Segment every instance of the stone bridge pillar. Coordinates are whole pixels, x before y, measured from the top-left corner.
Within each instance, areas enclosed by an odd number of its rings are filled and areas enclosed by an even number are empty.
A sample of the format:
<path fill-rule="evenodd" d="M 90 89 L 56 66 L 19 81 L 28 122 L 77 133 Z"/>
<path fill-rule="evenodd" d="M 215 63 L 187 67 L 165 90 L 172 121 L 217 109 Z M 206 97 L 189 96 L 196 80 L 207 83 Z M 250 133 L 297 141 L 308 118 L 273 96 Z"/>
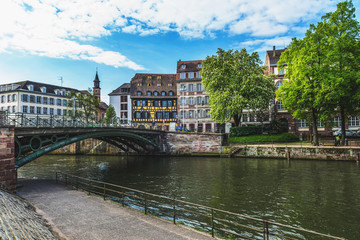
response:
<path fill-rule="evenodd" d="M 15 161 L 14 154 L 15 150 L 14 137 L 14 127 L 0 127 L 0 188 L 2 188 L 15 193 L 16 190 L 17 172 L 15 168 Z"/>

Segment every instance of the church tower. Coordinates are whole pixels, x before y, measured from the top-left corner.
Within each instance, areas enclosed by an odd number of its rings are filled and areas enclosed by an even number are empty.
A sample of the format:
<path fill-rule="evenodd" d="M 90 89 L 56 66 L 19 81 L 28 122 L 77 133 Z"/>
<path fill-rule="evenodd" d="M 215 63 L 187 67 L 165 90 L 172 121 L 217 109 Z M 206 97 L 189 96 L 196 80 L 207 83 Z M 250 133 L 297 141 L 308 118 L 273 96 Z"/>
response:
<path fill-rule="evenodd" d="M 93 93 L 99 100 L 100 102 L 101 100 L 101 94 L 100 81 L 98 75 L 98 71 L 96 71 L 96 75 L 94 81 Z"/>

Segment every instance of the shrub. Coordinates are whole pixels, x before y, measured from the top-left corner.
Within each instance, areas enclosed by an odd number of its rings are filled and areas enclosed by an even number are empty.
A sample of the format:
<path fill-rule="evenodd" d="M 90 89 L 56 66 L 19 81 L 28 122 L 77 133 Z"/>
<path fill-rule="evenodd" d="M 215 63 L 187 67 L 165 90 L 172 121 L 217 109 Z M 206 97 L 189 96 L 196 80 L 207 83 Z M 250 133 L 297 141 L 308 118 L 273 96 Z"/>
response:
<path fill-rule="evenodd" d="M 234 137 L 230 137 L 229 140 L 230 143 L 256 143 L 275 142 L 288 142 L 299 141 L 299 137 L 297 135 L 289 133 L 281 133 L 283 134 L 271 135 L 258 135 L 250 136 Z"/>
<path fill-rule="evenodd" d="M 262 126 L 244 126 L 242 127 L 231 127 L 230 132 L 230 137 L 234 137 L 245 136 L 253 135 L 262 134 Z"/>

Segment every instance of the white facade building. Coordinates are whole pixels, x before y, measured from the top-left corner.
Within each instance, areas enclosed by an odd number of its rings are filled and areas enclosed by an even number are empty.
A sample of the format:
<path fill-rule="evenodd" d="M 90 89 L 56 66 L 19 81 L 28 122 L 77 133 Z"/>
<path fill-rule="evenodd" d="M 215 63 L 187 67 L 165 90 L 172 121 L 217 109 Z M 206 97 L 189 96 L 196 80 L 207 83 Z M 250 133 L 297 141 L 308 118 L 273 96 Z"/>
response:
<path fill-rule="evenodd" d="M 118 88 L 109 94 L 110 100 L 110 104 L 114 106 L 116 112 L 116 116 L 121 120 L 131 121 L 132 119 L 132 108 L 130 96 L 130 83 L 126 83 L 124 84 L 123 84 Z"/>
<path fill-rule="evenodd" d="M 66 96 L 69 91 L 74 91 L 78 92 L 78 90 L 64 87 L 29 81 L 12 83 L 0 85 L 0 110 L 7 112 L 9 115 L 23 113 L 29 116 L 43 115 L 54 116 L 67 116 L 68 112 L 67 103 L 68 99 Z"/>

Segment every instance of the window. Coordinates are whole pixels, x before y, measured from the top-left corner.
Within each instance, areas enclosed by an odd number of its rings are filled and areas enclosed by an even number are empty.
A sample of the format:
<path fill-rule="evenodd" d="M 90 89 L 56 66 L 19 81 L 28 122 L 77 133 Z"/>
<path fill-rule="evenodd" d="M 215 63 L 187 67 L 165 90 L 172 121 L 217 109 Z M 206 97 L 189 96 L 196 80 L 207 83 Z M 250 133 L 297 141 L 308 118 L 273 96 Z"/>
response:
<path fill-rule="evenodd" d="M 142 86 L 142 83 L 138 83 L 137 86 Z"/>
<path fill-rule="evenodd" d="M 168 87 L 172 87 L 172 83 L 170 83 L 169 82 Z"/>
<path fill-rule="evenodd" d="M 41 114 L 41 107 L 36 107 L 36 112 L 37 114 Z"/>
<path fill-rule="evenodd" d="M 16 101 L 16 94 L 13 94 L 12 96 L 12 100 L 13 102 Z"/>
<path fill-rule="evenodd" d="M 63 115 L 66 116 L 67 114 L 67 110 L 64 109 L 63 111 Z"/>
<path fill-rule="evenodd" d="M 205 96 L 205 104 L 208 104 L 209 102 L 209 96 Z"/>
<path fill-rule="evenodd" d="M 186 91 L 186 85 L 185 84 L 181 84 L 180 87 L 180 91 Z"/>
<path fill-rule="evenodd" d="M 188 100 L 189 100 L 189 104 L 192 105 L 194 104 L 194 98 L 193 97 L 189 97 Z"/>
<path fill-rule="evenodd" d="M 196 84 L 196 91 L 202 91 L 202 85 L 203 84 L 200 83 Z"/>
<path fill-rule="evenodd" d="M 198 63 L 197 67 L 200 68 L 202 68 L 202 64 L 200 63 Z"/>
<path fill-rule="evenodd" d="M 247 114 L 243 114 L 242 117 L 242 122 L 248 122 Z"/>
<path fill-rule="evenodd" d="M 121 104 L 121 110 L 127 110 L 127 104 Z"/>
<path fill-rule="evenodd" d="M 5 101 L 5 95 L 1 96 L 1 103 L 4 103 Z"/>
<path fill-rule="evenodd" d="M 163 107 L 167 107 L 167 102 L 168 101 L 164 100 L 161 102 L 162 106 Z"/>
<path fill-rule="evenodd" d="M 157 76 L 157 79 L 160 80 L 161 78 L 161 76 Z"/>
<path fill-rule="evenodd" d="M 182 64 L 181 67 L 182 69 L 186 69 L 186 65 L 184 64 Z"/>
<path fill-rule="evenodd" d="M 359 126 L 359 118 L 355 116 L 351 116 L 349 119 L 349 126 Z"/>
<path fill-rule="evenodd" d="M 194 78 L 194 72 L 188 72 L 188 78 Z"/>
<path fill-rule="evenodd" d="M 10 113 L 11 107 L 9 105 L 7 108 L 7 112 Z"/>
<path fill-rule="evenodd" d="M 40 89 L 42 93 L 46 93 L 46 87 L 41 87 Z"/>
<path fill-rule="evenodd" d="M 30 103 L 35 103 L 35 96 L 34 95 L 30 95 Z"/>
<path fill-rule="evenodd" d="M 282 84 L 283 86 L 283 82 L 282 81 L 278 81 L 276 84 L 276 88 L 278 89 Z"/>
<path fill-rule="evenodd" d="M 48 104 L 48 98 L 47 97 L 43 97 L 43 104 Z"/>
<path fill-rule="evenodd" d="M 148 79 L 151 80 L 152 78 L 152 76 L 148 76 Z"/>
<path fill-rule="evenodd" d="M 189 113 L 189 118 L 194 118 L 194 110 L 190 110 Z"/>
<path fill-rule="evenodd" d="M 27 113 L 28 111 L 28 106 L 23 106 L 22 111 L 23 113 Z"/>
<path fill-rule="evenodd" d="M 57 89 L 54 91 L 56 95 L 60 95 L 60 91 L 61 90 Z"/>
<path fill-rule="evenodd" d="M 11 95 L 8 95 L 7 98 L 7 102 L 11 102 Z"/>
<path fill-rule="evenodd" d="M 28 102 L 28 95 L 27 94 L 23 94 L 21 95 L 22 101 L 23 102 Z"/>
<path fill-rule="evenodd" d="M 121 96 L 121 102 L 127 102 L 127 96 Z"/>
<path fill-rule="evenodd" d="M 147 101 L 146 100 L 142 100 L 142 106 L 147 106 Z"/>
<path fill-rule="evenodd" d="M 333 121 L 334 127 L 340 127 L 341 125 L 341 118 L 337 116 L 333 118 L 335 119 Z"/>
<path fill-rule="evenodd" d="M 193 91 L 193 84 L 189 84 L 188 86 L 188 90 L 189 92 Z"/>
<path fill-rule="evenodd" d="M 154 91 L 154 96 L 158 96 L 160 94 L 156 91 Z"/>
<path fill-rule="evenodd" d="M 180 98 L 180 101 L 181 105 L 185 105 L 185 98 L 181 97 L 183 98 Z"/>
<path fill-rule="evenodd" d="M 44 107 L 43 110 L 43 114 L 47 114 L 48 112 L 48 108 Z"/>
<path fill-rule="evenodd" d="M 163 116 L 162 112 L 156 112 L 156 119 L 162 119 L 163 117 Z"/>
<path fill-rule="evenodd" d="M 137 91 L 137 96 L 141 96 L 142 95 L 141 91 Z"/>
<path fill-rule="evenodd" d="M 324 127 L 324 125 L 319 119 L 317 122 L 317 127 L 320 128 Z"/>
<path fill-rule="evenodd" d="M 36 101 L 37 103 L 41 103 L 41 96 L 36 96 Z"/>
<path fill-rule="evenodd" d="M 161 94 L 161 96 L 166 96 L 166 92 L 164 91 L 162 91 Z"/>
<path fill-rule="evenodd" d="M 157 83 L 157 87 L 161 87 L 161 83 Z"/>
<path fill-rule="evenodd" d="M 142 101 L 138 100 L 137 99 L 136 104 L 135 106 L 139 106 L 137 107 L 141 106 L 141 102 Z"/>
<path fill-rule="evenodd" d="M 197 77 L 197 78 L 201 78 L 201 75 L 199 71 L 196 73 Z"/>
<path fill-rule="evenodd" d="M 210 112 L 210 110 L 208 109 L 206 110 L 205 111 L 205 116 L 206 118 L 210 118 L 211 117 Z"/>
<path fill-rule="evenodd" d="M 30 113 L 33 114 L 34 114 L 35 110 L 35 107 L 34 106 L 30 106 Z"/>
<path fill-rule="evenodd" d="M 167 101 L 167 106 L 169 107 L 173 106 L 173 102 L 170 100 Z"/>
<path fill-rule="evenodd" d="M 308 127 L 307 123 L 305 119 L 300 119 L 302 120 L 298 120 L 298 128 L 307 128 Z"/>
<path fill-rule="evenodd" d="M 196 104 L 201 105 L 202 103 L 202 96 L 201 98 L 200 96 L 196 98 Z"/>
<path fill-rule="evenodd" d="M 135 112 L 135 115 L 136 119 L 141 119 L 141 112 Z"/>
<path fill-rule="evenodd" d="M 66 106 L 67 106 L 67 100 L 63 100 L 63 104 L 61 105 Z"/>
<path fill-rule="evenodd" d="M 170 117 L 170 113 L 168 112 L 164 112 L 164 119 L 169 119 Z"/>
<path fill-rule="evenodd" d="M 148 83 L 147 86 L 151 86 L 151 83 Z"/>
<path fill-rule="evenodd" d="M 169 96 L 173 96 L 174 94 L 174 92 L 173 91 L 169 91 Z"/>
<path fill-rule="evenodd" d="M 57 109 L 57 115 L 61 115 L 61 109 Z"/>
<path fill-rule="evenodd" d="M 33 85 L 29 85 L 27 86 L 29 91 L 34 91 L 34 86 Z"/>
<path fill-rule="evenodd" d="M 14 106 L 12 106 L 12 112 L 15 113 L 16 111 L 16 107 Z"/>
<path fill-rule="evenodd" d="M 278 100 L 277 105 L 277 109 L 280 110 L 284 110 L 285 108 L 280 100 L 279 102 Z"/>
<path fill-rule="evenodd" d="M 147 91 L 147 96 L 151 96 L 152 95 L 151 91 Z"/>
<path fill-rule="evenodd" d="M 249 117 L 249 122 L 255 122 L 254 114 L 250 114 Z"/>
<path fill-rule="evenodd" d="M 54 115 L 54 109 L 52 108 L 50 108 L 50 115 Z"/>
<path fill-rule="evenodd" d="M 50 105 L 54 105 L 54 98 L 50 98 Z"/>
<path fill-rule="evenodd" d="M 154 106 L 155 107 L 159 107 L 159 102 L 160 101 L 156 100 L 153 102 Z"/>
<path fill-rule="evenodd" d="M 175 119 L 177 118 L 177 113 L 176 112 L 172 112 L 172 118 Z"/>
<path fill-rule="evenodd" d="M 180 79 L 185 79 L 186 77 L 186 73 L 185 72 L 181 72 L 180 75 Z"/>

